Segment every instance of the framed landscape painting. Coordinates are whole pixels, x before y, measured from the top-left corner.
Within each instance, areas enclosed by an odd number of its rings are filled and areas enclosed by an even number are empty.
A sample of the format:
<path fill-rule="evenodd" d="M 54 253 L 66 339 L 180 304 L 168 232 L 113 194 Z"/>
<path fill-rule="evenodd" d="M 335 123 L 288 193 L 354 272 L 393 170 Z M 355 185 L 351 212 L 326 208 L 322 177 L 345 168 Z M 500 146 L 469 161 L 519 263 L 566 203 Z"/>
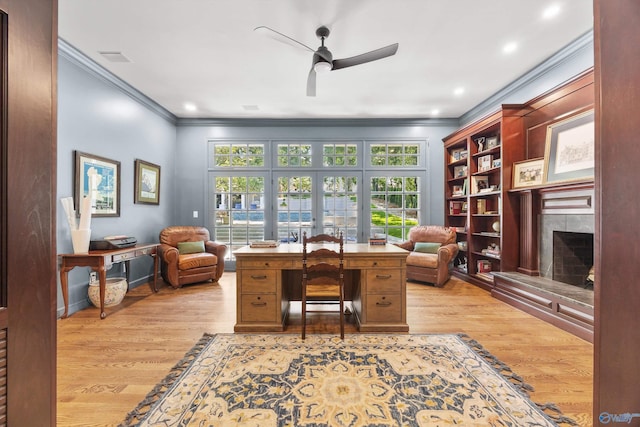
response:
<path fill-rule="evenodd" d="M 95 176 L 95 200 L 92 200 L 91 207 L 91 217 L 116 217 L 120 216 L 120 162 L 90 154 L 76 151 L 74 152 L 75 160 L 74 201 L 77 213 L 79 211 L 79 207 L 83 197 L 88 197 L 90 192 L 90 176 Z"/>
<path fill-rule="evenodd" d="M 551 183 L 592 179 L 594 175 L 595 157 L 595 140 L 594 111 L 590 110 L 548 126 L 545 150 L 545 183 Z"/>
<path fill-rule="evenodd" d="M 159 205 L 160 187 L 160 166 L 136 158 L 135 163 L 135 178 L 134 199 L 134 203 L 143 204 L 150 204 Z"/>

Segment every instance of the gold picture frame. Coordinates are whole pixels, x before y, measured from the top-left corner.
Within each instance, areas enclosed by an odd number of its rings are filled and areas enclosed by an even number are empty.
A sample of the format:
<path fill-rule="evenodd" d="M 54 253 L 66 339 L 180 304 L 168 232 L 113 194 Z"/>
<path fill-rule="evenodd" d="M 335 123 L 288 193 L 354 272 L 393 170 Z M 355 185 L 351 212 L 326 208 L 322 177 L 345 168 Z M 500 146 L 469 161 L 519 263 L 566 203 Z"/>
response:
<path fill-rule="evenodd" d="M 134 203 L 139 204 L 146 204 L 159 205 L 160 199 L 160 180 L 161 166 L 138 159 L 136 159 L 134 163 L 135 167 Z"/>
<path fill-rule="evenodd" d="M 519 188 L 537 186 L 543 184 L 544 180 L 545 162 L 545 158 L 537 158 L 513 163 L 513 188 Z"/>

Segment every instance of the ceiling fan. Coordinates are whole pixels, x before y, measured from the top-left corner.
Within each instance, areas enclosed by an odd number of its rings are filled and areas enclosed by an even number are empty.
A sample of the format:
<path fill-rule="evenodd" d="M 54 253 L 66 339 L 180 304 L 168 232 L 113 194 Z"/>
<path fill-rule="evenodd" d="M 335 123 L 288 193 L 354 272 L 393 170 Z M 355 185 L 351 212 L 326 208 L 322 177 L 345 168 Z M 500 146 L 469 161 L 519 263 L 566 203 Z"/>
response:
<path fill-rule="evenodd" d="M 333 59 L 333 55 L 325 45 L 325 39 L 330 35 L 330 30 L 324 26 L 319 27 L 316 31 L 316 35 L 321 41 L 321 45 L 315 50 L 304 44 L 284 34 L 265 26 L 259 26 L 253 30 L 262 33 L 284 43 L 313 52 L 312 65 L 308 75 L 307 84 L 307 96 L 316 96 L 316 73 L 332 71 L 365 63 L 385 58 L 394 55 L 397 51 L 398 47 L 398 43 L 393 44 L 371 51 L 358 55 L 342 59 Z"/>

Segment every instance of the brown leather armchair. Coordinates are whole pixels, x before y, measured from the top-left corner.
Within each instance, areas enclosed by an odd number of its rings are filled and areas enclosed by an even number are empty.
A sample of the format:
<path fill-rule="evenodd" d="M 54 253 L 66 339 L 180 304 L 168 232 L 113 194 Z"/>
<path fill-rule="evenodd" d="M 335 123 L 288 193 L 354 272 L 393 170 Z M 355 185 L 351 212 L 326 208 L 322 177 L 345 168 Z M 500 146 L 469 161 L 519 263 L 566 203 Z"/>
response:
<path fill-rule="evenodd" d="M 456 233 L 453 229 L 441 226 L 424 225 L 414 227 L 409 230 L 408 241 L 396 245 L 411 252 L 406 258 L 406 273 L 407 279 L 431 283 L 438 287 L 442 287 L 450 277 L 450 264 L 458 253 L 458 247 L 456 243 Z"/>
<path fill-rule="evenodd" d="M 158 249 L 158 255 L 161 261 L 161 272 L 163 279 L 173 287 L 178 288 L 185 284 L 200 282 L 211 280 L 217 282 L 224 270 L 224 257 L 227 246 L 210 241 L 210 235 L 207 228 L 196 226 L 171 226 L 162 230 L 159 235 L 160 245 Z M 202 245 L 194 242 L 203 242 Z M 181 254 L 179 247 L 183 249 Z"/>

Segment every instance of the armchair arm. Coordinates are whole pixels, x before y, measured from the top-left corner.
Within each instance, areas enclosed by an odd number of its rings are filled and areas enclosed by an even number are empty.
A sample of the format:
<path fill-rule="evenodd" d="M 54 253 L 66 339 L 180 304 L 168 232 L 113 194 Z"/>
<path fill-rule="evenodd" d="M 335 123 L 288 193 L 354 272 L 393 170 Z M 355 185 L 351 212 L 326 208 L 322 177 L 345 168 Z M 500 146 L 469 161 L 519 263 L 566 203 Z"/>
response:
<path fill-rule="evenodd" d="M 160 244 L 157 251 L 157 256 L 159 256 L 161 261 L 161 273 L 164 280 L 172 285 L 172 286 L 177 287 L 179 282 L 178 264 L 179 252 L 177 248 L 167 244 Z"/>
<path fill-rule="evenodd" d="M 212 241 L 205 241 L 205 251 L 213 254 L 217 256 L 217 260 L 216 279 L 217 281 L 221 277 L 224 271 L 224 257 L 227 249 L 227 245 L 217 243 Z"/>
<path fill-rule="evenodd" d="M 457 243 L 451 243 L 449 244 L 443 245 L 438 248 L 438 263 L 442 265 L 442 264 L 446 265 L 454 259 L 457 254 L 459 250 Z"/>
<path fill-rule="evenodd" d="M 399 243 L 395 243 L 393 244 L 401 248 L 409 251 L 413 251 L 414 249 L 414 242 L 412 241 L 404 241 L 406 242 Z"/>

